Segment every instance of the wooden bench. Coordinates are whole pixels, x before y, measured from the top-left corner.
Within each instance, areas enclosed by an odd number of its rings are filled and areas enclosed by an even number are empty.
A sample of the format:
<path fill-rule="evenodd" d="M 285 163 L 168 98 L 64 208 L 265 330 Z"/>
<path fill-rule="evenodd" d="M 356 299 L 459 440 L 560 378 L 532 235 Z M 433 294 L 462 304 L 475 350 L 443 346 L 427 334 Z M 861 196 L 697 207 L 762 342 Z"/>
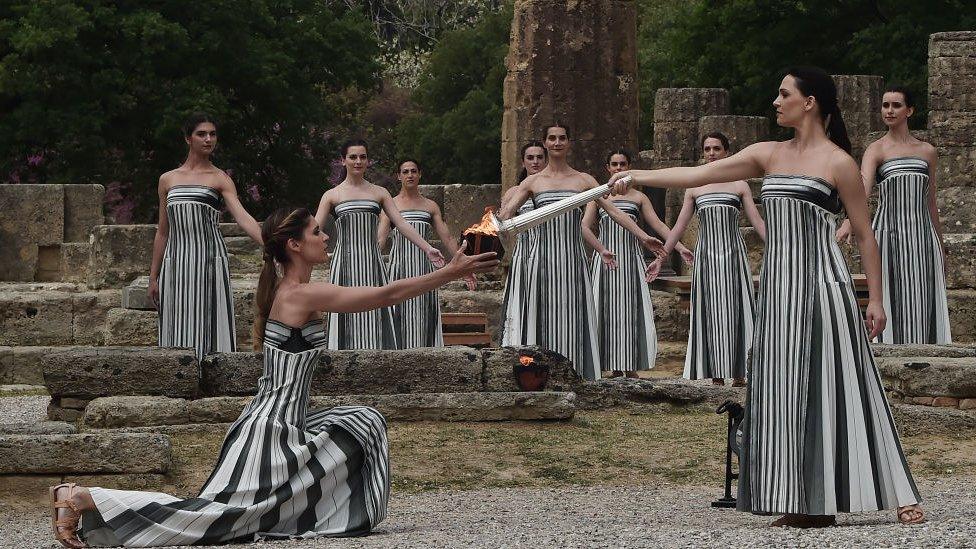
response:
<path fill-rule="evenodd" d="M 491 344 L 491 337 L 487 330 L 488 319 L 486 313 L 441 313 L 444 345 L 455 345 L 486 346 Z"/>
<path fill-rule="evenodd" d="M 680 299 L 680 307 L 683 309 L 690 309 L 691 276 L 660 276 L 651 283 L 652 289 L 670 292 L 678 295 Z M 855 288 L 855 294 L 859 307 L 864 308 L 868 302 L 868 288 L 865 275 L 861 274 L 853 274 L 852 278 Z M 754 290 L 757 291 L 759 286 L 759 276 L 753 276 Z"/>

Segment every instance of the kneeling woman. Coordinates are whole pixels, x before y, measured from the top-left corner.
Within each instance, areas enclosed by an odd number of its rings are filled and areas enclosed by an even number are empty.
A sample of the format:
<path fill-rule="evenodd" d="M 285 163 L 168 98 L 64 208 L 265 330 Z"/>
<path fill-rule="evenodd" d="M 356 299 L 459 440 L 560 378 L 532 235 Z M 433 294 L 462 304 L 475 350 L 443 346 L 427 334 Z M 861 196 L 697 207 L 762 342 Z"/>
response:
<path fill-rule="evenodd" d="M 493 253 L 469 256 L 459 252 L 447 266 L 424 276 L 400 280 L 383 287 L 342 287 L 323 282 L 310 282 L 312 268 L 327 261 L 326 236 L 305 208 L 292 211 L 279 210 L 263 223 L 264 264 L 256 297 L 255 345 L 263 343 L 264 369 L 256 395 L 227 433 L 216 466 L 197 497 L 183 500 L 163 493 L 116 490 L 63 484 L 51 488 L 55 536 L 67 547 L 83 547 L 78 531 L 88 544 L 136 547 L 216 543 L 297 536 L 351 536 L 368 534 L 385 517 L 390 487 L 386 420 L 373 408 L 348 406 L 313 412 L 307 410 L 311 377 L 326 342 L 321 312 L 353 313 L 394 305 L 467 275 L 493 270 L 498 264 Z M 276 269 L 284 269 L 280 280 Z"/>

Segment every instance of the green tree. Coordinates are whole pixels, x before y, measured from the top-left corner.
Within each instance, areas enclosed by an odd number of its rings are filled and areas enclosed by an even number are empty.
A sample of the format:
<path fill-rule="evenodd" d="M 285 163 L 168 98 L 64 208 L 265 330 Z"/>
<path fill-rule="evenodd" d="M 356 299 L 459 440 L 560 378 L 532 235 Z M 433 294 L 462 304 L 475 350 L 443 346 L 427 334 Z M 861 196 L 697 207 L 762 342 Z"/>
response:
<path fill-rule="evenodd" d="M 262 198 L 260 211 L 279 202 L 307 203 L 319 195 L 337 144 L 330 129 L 340 116 L 333 96 L 346 88 L 372 88 L 376 83 L 378 45 L 369 22 L 361 12 L 312 0 L 214 0 L 204 3 L 187 0 L 162 0 L 155 2 L 100 0 L 9 0 L 0 5 L 0 177 L 62 183 L 126 183 L 140 206 L 141 218 L 151 217 L 158 174 L 177 166 L 186 154 L 179 123 L 190 110 L 206 110 L 220 121 L 220 143 L 215 163 L 231 171 L 240 189 L 256 190 Z"/>
<path fill-rule="evenodd" d="M 502 111 L 502 93 L 512 14 L 512 4 L 506 4 L 503 9 L 487 14 L 472 27 L 445 33 L 432 53 L 413 97 L 417 111 L 401 120 L 397 127 L 397 155 L 416 157 L 424 166 L 426 183 L 497 183 L 500 171 L 500 138 Z"/>

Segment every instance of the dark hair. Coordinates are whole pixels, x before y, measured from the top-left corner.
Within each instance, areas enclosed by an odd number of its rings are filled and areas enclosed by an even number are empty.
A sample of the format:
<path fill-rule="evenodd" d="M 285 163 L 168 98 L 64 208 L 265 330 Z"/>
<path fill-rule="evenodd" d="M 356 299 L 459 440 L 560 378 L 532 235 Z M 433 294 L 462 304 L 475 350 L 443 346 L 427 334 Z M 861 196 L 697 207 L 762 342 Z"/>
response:
<path fill-rule="evenodd" d="M 628 164 L 632 163 L 632 159 L 630 153 L 626 150 L 622 148 L 618 148 L 613 150 L 608 153 L 606 157 L 605 164 L 609 166 L 612 156 L 617 155 L 623 155 L 626 159 Z"/>
<path fill-rule="evenodd" d="M 706 140 L 710 138 L 717 139 L 721 142 L 723 147 L 725 151 L 730 151 L 730 141 L 728 137 L 724 134 L 720 132 L 716 131 L 702 135 L 700 142 L 700 147 L 703 151 L 705 139 Z"/>
<path fill-rule="evenodd" d="M 289 262 L 285 247 L 290 239 L 301 240 L 311 214 L 306 208 L 288 209 L 280 208 L 267 217 L 262 224 L 263 256 L 264 263 L 260 275 L 254 301 L 255 315 L 252 336 L 254 350 L 259 351 L 262 347 L 267 319 L 275 298 L 278 282 L 278 275 L 274 262 L 283 265 Z"/>
<path fill-rule="evenodd" d="M 570 128 L 566 125 L 559 121 L 554 121 L 544 127 L 542 137 L 542 141 L 545 141 L 548 135 L 550 129 L 555 128 L 560 128 L 564 129 L 568 139 L 571 135 Z"/>
<path fill-rule="evenodd" d="M 192 113 L 185 118 L 182 126 L 182 130 L 185 137 L 191 137 L 197 126 L 203 123 L 211 123 L 217 126 L 216 122 L 209 114 L 197 111 Z"/>
<path fill-rule="evenodd" d="M 906 106 L 914 109 L 916 105 L 913 94 L 906 87 L 899 85 L 890 85 L 885 88 L 883 93 L 900 93 L 903 95 L 905 104 Z"/>
<path fill-rule="evenodd" d="M 821 68 L 809 66 L 799 66 L 788 69 L 787 74 L 794 77 L 798 90 L 807 97 L 811 96 L 816 98 L 820 111 L 820 115 L 823 120 L 827 120 L 826 134 L 832 142 L 850 155 L 852 148 L 838 103 L 836 86 L 832 78 Z"/>
<path fill-rule="evenodd" d="M 415 164 L 419 172 L 423 173 L 423 169 L 418 161 L 411 157 L 407 157 L 400 160 L 397 165 L 397 173 L 399 173 L 405 163 L 411 162 Z"/>
<path fill-rule="evenodd" d="M 357 146 L 361 146 L 368 149 L 368 146 L 366 141 L 360 138 L 352 138 L 354 139 L 349 139 L 342 143 L 340 150 L 340 156 L 344 159 L 350 147 Z"/>
<path fill-rule="evenodd" d="M 534 147 L 542 148 L 545 159 L 548 158 L 548 150 L 544 146 L 542 142 L 538 140 L 530 140 L 521 147 L 520 152 L 520 164 L 523 160 L 528 149 Z M 519 182 L 523 181 L 528 176 L 527 171 L 524 166 L 520 169 L 519 176 Z"/>

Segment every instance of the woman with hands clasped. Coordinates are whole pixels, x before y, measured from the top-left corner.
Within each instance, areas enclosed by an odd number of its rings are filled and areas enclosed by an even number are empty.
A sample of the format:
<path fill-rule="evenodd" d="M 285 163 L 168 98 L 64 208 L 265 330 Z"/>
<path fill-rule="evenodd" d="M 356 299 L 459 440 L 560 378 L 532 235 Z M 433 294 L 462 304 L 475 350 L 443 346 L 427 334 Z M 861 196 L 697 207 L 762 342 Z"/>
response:
<path fill-rule="evenodd" d="M 750 367 L 743 434 L 738 509 L 763 514 L 783 513 L 773 526 L 818 527 L 833 525 L 837 512 L 855 512 L 897 508 L 898 521 L 913 524 L 924 521 L 921 500 L 906 461 L 869 343 L 885 326 L 879 253 L 868 219 L 867 205 L 858 165 L 850 155 L 850 144 L 838 105 L 835 84 L 822 69 L 797 66 L 782 79 L 775 102 L 777 124 L 795 129 L 793 140 L 753 144 L 735 155 L 699 166 L 616 173 L 609 182 L 615 193 L 627 192 L 632 184 L 681 189 L 763 176 L 762 199 L 766 216 L 767 237 L 757 303 L 756 332 Z M 860 251 L 871 296 L 862 322 L 849 270 L 835 239 L 839 212 L 846 210 Z"/>

